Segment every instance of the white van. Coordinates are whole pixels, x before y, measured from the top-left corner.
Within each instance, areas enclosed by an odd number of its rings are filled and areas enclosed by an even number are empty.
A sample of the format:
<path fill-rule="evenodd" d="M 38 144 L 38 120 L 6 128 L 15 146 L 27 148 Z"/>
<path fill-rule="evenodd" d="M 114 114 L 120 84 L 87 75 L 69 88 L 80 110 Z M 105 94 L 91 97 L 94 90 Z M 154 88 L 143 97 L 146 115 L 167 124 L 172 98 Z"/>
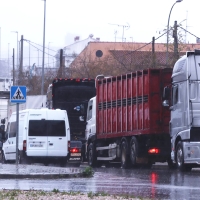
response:
<path fill-rule="evenodd" d="M 60 158 L 63 162 L 67 162 L 69 155 L 68 147 L 70 146 L 70 132 L 67 111 L 58 109 L 54 110 L 50 110 L 46 108 L 41 109 L 28 109 L 19 111 L 19 126 L 18 130 L 19 135 L 18 140 L 18 163 L 25 163 L 30 162 L 31 158 Z M 3 151 L 2 158 L 3 162 L 7 162 L 9 160 L 16 160 L 16 133 L 17 127 L 16 116 L 16 112 L 13 112 L 8 122 L 6 133 L 6 139 L 3 145 Z"/>

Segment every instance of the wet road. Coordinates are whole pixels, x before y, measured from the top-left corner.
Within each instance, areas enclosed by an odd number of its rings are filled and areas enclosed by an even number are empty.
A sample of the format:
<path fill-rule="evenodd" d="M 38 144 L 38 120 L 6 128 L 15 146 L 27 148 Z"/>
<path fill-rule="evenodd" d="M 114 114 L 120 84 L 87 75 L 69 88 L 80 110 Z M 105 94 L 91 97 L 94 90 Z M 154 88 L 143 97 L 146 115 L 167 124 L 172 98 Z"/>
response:
<path fill-rule="evenodd" d="M 151 169 L 122 169 L 114 166 L 110 168 L 105 168 L 103 167 L 94 169 L 95 172 L 93 178 L 73 178 L 67 179 L 47 180 L 31 179 L 7 180 L 0 179 L 0 187 L 7 189 L 13 189 L 28 190 L 32 189 L 37 190 L 44 190 L 51 191 L 54 189 L 59 189 L 59 191 L 78 191 L 86 193 L 90 192 L 97 193 L 102 191 L 106 193 L 113 194 L 127 194 L 142 198 L 161 199 L 166 199 L 195 200 L 200 199 L 200 169 L 195 169 L 190 172 L 184 173 L 174 170 L 168 170 L 166 166 L 155 166 Z"/>

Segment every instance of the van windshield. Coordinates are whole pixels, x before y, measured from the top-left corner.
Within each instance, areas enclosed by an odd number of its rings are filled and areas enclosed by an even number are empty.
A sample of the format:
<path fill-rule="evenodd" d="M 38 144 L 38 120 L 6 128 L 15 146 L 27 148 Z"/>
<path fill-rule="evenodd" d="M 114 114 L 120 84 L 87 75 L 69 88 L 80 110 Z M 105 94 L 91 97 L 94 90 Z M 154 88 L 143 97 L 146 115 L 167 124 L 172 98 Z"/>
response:
<path fill-rule="evenodd" d="M 55 136 L 62 137 L 66 136 L 65 123 L 65 121 L 63 120 L 30 120 L 29 123 L 29 130 L 28 135 L 31 136 Z"/>

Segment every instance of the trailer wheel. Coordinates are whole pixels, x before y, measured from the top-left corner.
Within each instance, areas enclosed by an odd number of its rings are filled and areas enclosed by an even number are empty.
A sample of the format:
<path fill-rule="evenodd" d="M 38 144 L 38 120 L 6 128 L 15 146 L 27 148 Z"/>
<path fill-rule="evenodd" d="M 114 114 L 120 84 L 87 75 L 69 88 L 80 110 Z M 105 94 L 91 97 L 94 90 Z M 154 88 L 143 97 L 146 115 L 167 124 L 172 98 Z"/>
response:
<path fill-rule="evenodd" d="M 92 167 L 95 167 L 96 162 L 95 161 L 95 153 L 93 144 L 91 143 L 88 148 L 88 165 Z"/>
<path fill-rule="evenodd" d="M 183 146 L 181 141 L 179 141 L 176 147 L 176 162 L 177 168 L 181 171 L 191 171 L 192 167 L 192 166 L 188 164 L 188 165 L 184 163 L 184 157 Z"/>
<path fill-rule="evenodd" d="M 130 157 L 131 165 L 132 167 L 136 167 L 137 163 L 136 165 L 136 160 L 138 152 L 138 143 L 136 138 L 134 137 L 132 137 L 130 144 Z"/>
<path fill-rule="evenodd" d="M 128 151 L 128 145 L 126 141 L 122 141 L 121 146 L 121 167 L 124 168 L 128 168 L 130 163 L 129 162 L 128 157 L 128 153 L 129 149 Z"/>

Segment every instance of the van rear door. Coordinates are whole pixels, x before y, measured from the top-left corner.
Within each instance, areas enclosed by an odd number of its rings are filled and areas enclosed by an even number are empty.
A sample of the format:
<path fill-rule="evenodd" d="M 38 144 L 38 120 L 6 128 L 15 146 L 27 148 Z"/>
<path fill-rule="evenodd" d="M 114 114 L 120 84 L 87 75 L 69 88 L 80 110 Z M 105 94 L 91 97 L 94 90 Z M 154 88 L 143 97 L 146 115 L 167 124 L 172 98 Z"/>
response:
<path fill-rule="evenodd" d="M 47 156 L 47 145 L 48 143 L 47 138 L 47 134 L 46 127 L 47 129 L 46 122 L 46 111 L 40 112 L 36 110 L 29 112 L 28 132 L 27 143 L 27 156 Z"/>
<path fill-rule="evenodd" d="M 67 115 L 65 111 L 61 110 L 49 110 L 47 116 L 48 114 L 47 127 L 48 142 L 47 149 L 48 147 L 47 156 L 63 157 L 68 155 L 68 140 L 70 140 L 69 135 L 70 135 L 69 131 L 69 127 Z"/>

